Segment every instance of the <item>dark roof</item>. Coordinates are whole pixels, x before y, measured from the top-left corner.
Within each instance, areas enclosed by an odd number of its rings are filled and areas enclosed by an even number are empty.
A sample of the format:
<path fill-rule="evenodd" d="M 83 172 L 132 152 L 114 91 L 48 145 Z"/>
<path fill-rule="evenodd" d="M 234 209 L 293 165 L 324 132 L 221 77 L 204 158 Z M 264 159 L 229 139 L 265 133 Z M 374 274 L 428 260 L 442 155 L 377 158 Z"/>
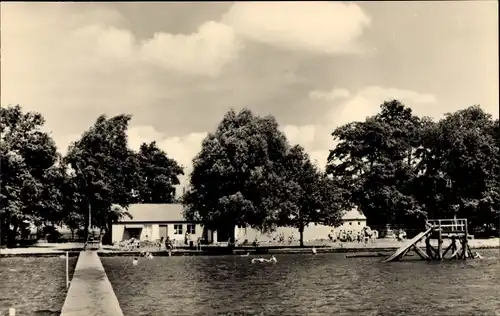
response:
<path fill-rule="evenodd" d="M 131 204 L 128 209 L 128 213 L 132 214 L 132 220 L 127 216 L 123 217 L 119 222 L 184 222 L 185 220 L 183 214 L 183 208 L 182 204 Z"/>

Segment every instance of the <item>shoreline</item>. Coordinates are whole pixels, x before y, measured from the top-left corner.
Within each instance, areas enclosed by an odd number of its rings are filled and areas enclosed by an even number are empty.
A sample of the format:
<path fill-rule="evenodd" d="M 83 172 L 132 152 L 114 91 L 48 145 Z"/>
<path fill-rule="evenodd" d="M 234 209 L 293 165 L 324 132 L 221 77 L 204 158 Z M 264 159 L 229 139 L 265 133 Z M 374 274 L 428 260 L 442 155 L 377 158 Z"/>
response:
<path fill-rule="evenodd" d="M 171 256 L 206 256 L 229 255 L 240 255 L 248 253 L 252 255 L 285 254 L 311 254 L 313 246 L 318 253 L 364 253 L 379 254 L 383 253 L 389 256 L 403 245 L 402 243 L 386 242 L 382 240 L 373 244 L 358 244 L 358 243 L 343 245 L 333 244 L 335 245 L 319 244 L 305 245 L 305 247 L 285 245 L 273 245 L 253 247 L 254 246 L 239 246 L 232 249 L 222 246 L 203 246 L 201 250 L 193 250 L 186 247 L 181 247 L 171 252 Z M 76 257 L 83 249 L 83 247 L 55 247 L 47 249 L 34 247 L 30 248 L 22 248 L 0 249 L 0 258 L 17 257 L 60 257 L 64 255 L 68 252 L 69 257 Z M 469 243 L 471 250 L 500 249 L 500 238 L 493 238 L 488 240 L 471 240 Z M 137 251 L 121 250 L 106 246 L 97 251 L 100 257 L 126 256 L 140 256 L 141 251 Z M 168 251 L 164 249 L 160 250 L 156 249 L 143 249 L 142 252 L 149 251 L 155 256 L 169 256 Z M 418 244 L 418 248 L 425 249 L 425 245 Z"/>

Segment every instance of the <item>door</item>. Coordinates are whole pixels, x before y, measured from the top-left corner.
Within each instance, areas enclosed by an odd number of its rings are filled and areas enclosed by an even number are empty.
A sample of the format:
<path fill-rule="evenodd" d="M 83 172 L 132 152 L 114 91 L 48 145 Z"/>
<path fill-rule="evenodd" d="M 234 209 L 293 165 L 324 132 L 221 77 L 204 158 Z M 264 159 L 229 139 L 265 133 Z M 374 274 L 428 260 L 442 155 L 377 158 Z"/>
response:
<path fill-rule="evenodd" d="M 166 239 L 168 235 L 168 225 L 160 225 L 159 228 L 159 235 L 160 239 L 163 238 L 163 240 L 167 240 Z"/>
<path fill-rule="evenodd" d="M 213 235 L 214 235 L 212 230 L 208 229 L 205 226 L 203 229 L 202 239 L 208 244 L 211 244 L 213 241 Z"/>

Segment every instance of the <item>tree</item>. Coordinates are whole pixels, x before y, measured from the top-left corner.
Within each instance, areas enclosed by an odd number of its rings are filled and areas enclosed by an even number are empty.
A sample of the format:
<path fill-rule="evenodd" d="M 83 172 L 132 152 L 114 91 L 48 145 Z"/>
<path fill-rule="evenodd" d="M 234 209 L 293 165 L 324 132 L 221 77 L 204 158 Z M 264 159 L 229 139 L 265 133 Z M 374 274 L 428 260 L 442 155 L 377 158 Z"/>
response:
<path fill-rule="evenodd" d="M 193 161 L 193 171 L 190 177 L 190 186 L 181 200 L 185 207 L 185 217 L 191 220 L 201 221 L 207 228 L 227 230 L 233 239 L 234 225 L 245 225 L 264 231 L 273 230 L 278 220 L 279 210 L 289 206 L 285 198 L 284 189 L 280 187 L 283 183 L 284 174 L 284 167 L 289 146 L 285 137 L 279 130 L 275 118 L 271 116 L 261 117 L 254 115 L 248 108 L 237 113 L 233 109 L 225 115 L 214 133 L 209 134 L 202 143 L 202 149 Z"/>
<path fill-rule="evenodd" d="M 138 171 L 137 176 L 140 182 L 137 191 L 138 202 L 143 203 L 172 203 L 175 198 L 175 185 L 180 184 L 178 176 L 184 174 L 182 169 L 175 160 L 169 158 L 166 153 L 157 147 L 156 142 L 142 144 L 139 151 L 136 155 L 138 167 Z"/>
<path fill-rule="evenodd" d="M 322 223 L 326 225 L 336 226 L 341 224 L 340 189 L 333 185 L 333 180 L 326 177 L 312 164 L 308 155 L 301 146 L 296 145 L 288 151 L 286 165 L 286 178 L 281 188 L 288 188 L 287 202 L 290 203 L 289 207 L 281 209 L 279 223 L 280 226 L 296 227 L 299 231 L 300 246 L 304 247 L 303 238 L 304 229 L 311 223 Z"/>
<path fill-rule="evenodd" d="M 468 218 L 470 229 L 480 228 L 490 230 L 498 229 L 500 197 L 498 182 L 499 168 L 498 120 L 493 121 L 491 115 L 486 113 L 478 106 L 473 106 L 447 115 L 436 124 L 427 126 L 426 134 L 420 154 L 421 158 L 420 166 L 421 174 L 420 178 L 421 186 L 420 197 L 422 204 L 426 204 L 430 217 L 449 218 L 455 216 Z"/>
<path fill-rule="evenodd" d="M 0 107 L 0 168 L 1 172 L 0 185 L 0 224 L 2 235 L 0 241 L 13 245 L 19 233 L 19 229 L 27 223 L 40 223 L 54 218 L 53 213 L 58 207 L 58 198 L 57 187 L 58 171 L 55 165 L 58 158 L 55 143 L 47 133 L 41 130 L 45 121 L 40 113 L 32 112 L 23 113 L 22 108 L 18 105 L 13 107 Z"/>
<path fill-rule="evenodd" d="M 126 131 L 131 117 L 127 115 L 119 115 L 108 119 L 104 116 L 100 116 L 92 127 L 84 133 L 80 139 L 71 145 L 65 160 L 75 171 L 74 181 L 81 199 L 78 204 L 82 206 L 82 210 L 85 214 L 87 225 L 97 227 L 105 231 L 104 243 L 110 243 L 112 224 L 126 213 L 115 211 L 112 206 L 116 204 L 126 209 L 134 200 L 133 189 L 138 187 L 138 179 L 134 173 L 138 170 L 135 153 L 128 148 Z"/>
<path fill-rule="evenodd" d="M 361 122 L 354 122 L 337 128 L 331 135 L 340 142 L 333 151 L 332 149 L 328 158 L 327 173 L 337 179 L 340 187 L 350 192 L 348 200 L 358 206 L 365 214 L 370 225 L 379 227 L 388 224 L 406 224 L 423 223 L 425 216 L 413 195 L 417 166 L 416 151 L 420 143 L 420 138 L 422 122 L 419 118 L 413 115 L 411 110 L 397 100 L 382 103 L 380 113 Z"/>

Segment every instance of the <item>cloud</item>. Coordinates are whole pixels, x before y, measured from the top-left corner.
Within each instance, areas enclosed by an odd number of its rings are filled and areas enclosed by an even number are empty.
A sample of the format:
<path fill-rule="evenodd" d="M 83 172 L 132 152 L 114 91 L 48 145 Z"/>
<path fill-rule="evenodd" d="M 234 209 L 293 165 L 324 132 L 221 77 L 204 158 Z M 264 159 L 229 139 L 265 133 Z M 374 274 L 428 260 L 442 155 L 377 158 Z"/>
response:
<path fill-rule="evenodd" d="M 153 38 L 144 42 L 140 48 L 141 57 L 152 63 L 171 69 L 197 74 L 202 74 L 217 75 L 224 66 L 237 58 L 237 54 L 241 46 L 232 28 L 224 24 L 212 21 L 200 25 L 197 33 L 188 35 L 181 34 L 177 35 L 165 33 L 156 33 Z"/>
<path fill-rule="evenodd" d="M 315 100 L 313 99 L 320 100 L 331 100 L 348 98 L 350 96 L 350 92 L 346 89 L 340 88 L 333 88 L 331 91 L 314 90 L 309 93 L 309 98 Z"/>
<path fill-rule="evenodd" d="M 326 119 L 325 123 L 312 124 L 301 126 L 288 125 L 283 127 L 283 131 L 291 144 L 299 144 L 304 147 L 309 154 L 312 161 L 317 163 L 318 167 L 324 169 L 330 149 L 334 148 L 336 143 L 330 135 L 335 128 L 354 121 L 363 121 L 367 117 L 379 113 L 381 104 L 385 101 L 396 99 L 401 101 L 413 109 L 416 115 L 438 118 L 443 114 L 436 105 L 437 100 L 434 95 L 403 89 L 391 88 L 387 88 L 376 86 L 370 86 L 359 90 L 349 98 L 344 99 L 340 104 L 336 103 L 332 103 L 330 108 L 325 115 Z M 351 95 L 347 89 L 338 88 L 324 93 L 314 89 L 310 94 L 317 98 L 329 101 L 336 99 L 331 97 L 337 91 L 342 91 L 343 96 L 347 96 Z"/>
<path fill-rule="evenodd" d="M 315 126 L 313 125 L 296 126 L 290 125 L 286 125 L 281 128 L 283 132 L 289 140 L 294 140 L 292 145 L 297 144 L 307 143 L 313 141 L 315 137 Z"/>
<path fill-rule="evenodd" d="M 360 50 L 355 41 L 361 36 L 364 28 L 370 24 L 370 19 L 358 5 L 352 3 L 330 2 L 236 2 L 222 18 L 223 23 L 227 24 L 234 28 L 235 32 L 248 39 L 288 49 L 292 49 L 323 54 L 351 53 Z"/>
<path fill-rule="evenodd" d="M 412 108 L 417 115 L 435 116 L 442 116 L 441 112 L 436 110 L 437 107 L 434 105 L 437 101 L 434 95 L 426 93 L 421 93 L 410 90 L 394 88 L 387 88 L 375 86 L 368 86 L 358 91 L 350 98 L 346 100 L 339 105 L 333 105 L 326 116 L 333 126 L 340 126 L 355 121 L 362 121 L 367 117 L 377 114 L 380 109 L 380 105 L 385 101 L 396 99 L 404 103 L 408 106 Z"/>
<path fill-rule="evenodd" d="M 184 175 L 180 177 L 181 187 L 188 185 L 188 176 L 192 169 L 192 159 L 199 153 L 203 139 L 207 136 L 207 133 L 191 133 L 186 135 L 173 137 L 168 137 L 151 126 L 131 126 L 128 131 L 128 142 L 130 148 L 137 151 L 142 143 L 148 143 L 156 141 L 158 148 L 159 148 L 166 152 L 169 157 L 177 161 L 180 165 L 184 167 Z M 177 190 L 177 194 L 181 192 L 181 190 Z"/>
<path fill-rule="evenodd" d="M 186 103 L 197 103 L 185 96 L 189 93 L 207 96 L 196 88 L 216 76 L 237 57 L 241 44 L 231 27 L 210 19 L 202 23 L 192 32 L 178 33 L 158 32 L 150 38 L 141 39 L 136 36 L 127 19 L 118 10 L 96 4 L 58 3 L 2 3 L 1 17 L 2 25 L 1 77 L 2 105 L 20 104 L 25 110 L 33 110 L 41 112 L 47 120 L 47 127 L 54 132 L 53 136 L 64 152 L 66 148 L 68 135 L 86 130 L 100 114 L 115 115 L 129 112 L 141 124 L 148 124 L 157 117 L 168 117 L 160 120 L 161 124 L 177 127 L 171 121 L 177 116 L 182 117 Z M 177 104 L 175 108 L 169 104 Z"/>
<path fill-rule="evenodd" d="M 410 104 L 430 104 L 436 102 L 436 98 L 434 95 L 426 93 L 421 93 L 409 90 L 393 88 L 384 88 L 376 86 L 371 86 L 361 90 L 358 94 L 363 97 L 367 98 L 371 100 L 382 100 L 397 99 Z"/>
<path fill-rule="evenodd" d="M 191 34 L 172 34 L 158 31 L 151 39 L 140 40 L 128 29 L 124 27 L 123 17 L 115 10 L 86 7 L 80 12 L 76 13 L 74 8 L 68 4 L 58 3 L 44 4 L 2 3 L 2 42 L 10 44 L 2 46 L 2 76 L 10 79 L 3 91 L 8 94 L 1 97 L 9 99 L 18 89 L 12 86 L 22 80 L 31 79 L 35 82 L 46 82 L 54 89 L 54 85 L 62 81 L 82 81 L 91 76 L 104 76 L 123 72 L 122 79 L 130 82 L 134 80 L 130 77 L 138 76 L 137 80 L 143 80 L 143 74 L 148 66 L 182 73 L 213 76 L 218 74 L 224 66 L 235 59 L 240 46 L 232 29 L 221 23 L 209 21 L 199 26 L 198 30 Z M 36 54 L 26 53 L 36 51 Z M 36 72 L 31 69 L 36 66 Z"/>

